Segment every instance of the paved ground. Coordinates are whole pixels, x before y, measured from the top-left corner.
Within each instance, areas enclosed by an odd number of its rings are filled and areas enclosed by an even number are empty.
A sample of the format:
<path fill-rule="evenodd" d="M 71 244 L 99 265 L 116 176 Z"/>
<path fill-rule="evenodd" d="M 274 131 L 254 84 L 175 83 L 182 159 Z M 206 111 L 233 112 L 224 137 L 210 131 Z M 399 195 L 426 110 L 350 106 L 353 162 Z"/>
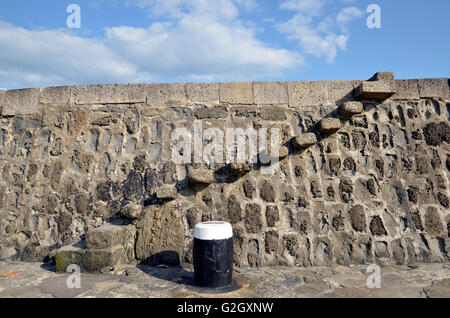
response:
<path fill-rule="evenodd" d="M 381 268 L 381 288 L 367 288 L 367 266 L 336 266 L 325 268 L 277 268 L 237 269 L 234 274 L 235 281 L 241 286 L 239 290 L 218 295 L 211 295 L 190 285 L 193 277 L 192 268 L 170 267 L 127 266 L 107 274 L 81 274 L 81 288 L 70 289 L 66 286 L 70 273 L 57 274 L 52 266 L 34 263 L 0 262 L 0 297 L 28 298 L 91 297 L 113 298 L 176 297 L 186 298 L 199 297 L 243 297 L 247 298 L 260 297 L 288 298 L 293 297 L 443 297 L 450 298 L 450 264 L 419 264 L 417 268 L 394 266 Z"/>

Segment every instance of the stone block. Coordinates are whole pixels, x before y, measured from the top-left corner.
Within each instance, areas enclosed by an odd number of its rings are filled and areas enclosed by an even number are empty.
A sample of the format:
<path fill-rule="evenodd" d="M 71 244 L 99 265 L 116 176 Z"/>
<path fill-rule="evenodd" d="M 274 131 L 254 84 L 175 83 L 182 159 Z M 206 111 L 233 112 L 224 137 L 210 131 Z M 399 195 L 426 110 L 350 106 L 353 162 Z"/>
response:
<path fill-rule="evenodd" d="M 349 213 L 352 226 L 355 231 L 364 232 L 366 229 L 366 219 L 364 210 L 362 206 L 361 205 L 357 205 L 350 209 Z"/>
<path fill-rule="evenodd" d="M 189 167 L 188 170 L 188 177 L 189 181 L 193 184 L 210 184 L 214 183 L 215 179 L 213 170 L 206 167 L 195 168 L 193 167 Z"/>
<path fill-rule="evenodd" d="M 72 88 L 71 86 L 62 86 L 58 87 L 51 87 L 43 88 L 40 93 L 39 100 L 40 104 L 51 106 L 64 106 L 69 105 L 71 96 Z"/>
<path fill-rule="evenodd" d="M 300 82 L 287 82 L 288 87 L 289 105 L 291 107 L 306 107 L 322 105 L 327 105 L 331 106 L 335 104 L 340 104 L 345 101 L 354 99 L 353 92 L 354 88 L 361 82 L 357 81 L 302 81 Z"/>
<path fill-rule="evenodd" d="M 178 193 L 176 188 L 172 186 L 173 187 L 162 187 L 157 189 L 156 191 L 156 195 L 158 199 L 165 200 L 173 200 L 176 198 L 177 194 Z"/>
<path fill-rule="evenodd" d="M 253 163 L 250 163 L 246 162 L 244 163 L 234 163 L 230 164 L 229 168 L 229 172 L 235 175 L 237 175 L 241 176 L 246 174 L 250 172 L 253 168 Z"/>
<path fill-rule="evenodd" d="M 83 263 L 83 259 L 85 252 L 85 246 L 81 244 L 71 245 L 63 247 L 57 250 L 55 255 L 56 271 L 59 272 L 66 272 L 69 265 L 73 264 L 77 265 L 81 267 Z"/>
<path fill-rule="evenodd" d="M 281 121 L 286 120 L 286 114 L 283 109 L 282 109 L 275 107 L 264 107 L 260 109 L 260 115 L 261 119 L 265 120 L 276 121 Z"/>
<path fill-rule="evenodd" d="M 282 145 L 280 145 L 278 151 L 278 158 L 276 158 L 276 156 L 269 147 L 265 150 L 261 151 L 260 154 L 261 164 L 265 165 L 269 165 L 274 161 L 277 159 L 282 159 L 286 158 L 289 154 L 289 150 L 286 146 Z"/>
<path fill-rule="evenodd" d="M 418 81 L 420 98 L 441 98 L 446 100 L 450 100 L 450 96 L 449 79 L 447 78 L 435 78 L 431 79 L 419 79 Z"/>
<path fill-rule="evenodd" d="M 282 159 L 286 158 L 289 154 L 289 149 L 285 146 L 281 146 L 279 150 L 279 158 Z"/>
<path fill-rule="evenodd" d="M 335 81 L 325 81 L 326 89 L 326 105 L 340 105 L 345 102 L 354 100 L 354 89 L 360 85 L 363 81 L 353 80 L 343 80 L 339 81 L 333 80 Z"/>
<path fill-rule="evenodd" d="M 392 99 L 399 100 L 419 99 L 420 98 L 419 89 L 419 80 L 415 79 L 409 79 L 407 80 L 396 80 L 395 82 L 396 90 L 396 94 L 392 96 Z"/>
<path fill-rule="evenodd" d="M 175 203 L 168 203 L 164 205 L 154 205 L 144 210 L 144 216 L 136 224 L 137 231 L 136 250 L 136 256 L 137 260 L 146 262 L 152 265 L 166 264 L 167 265 L 180 265 L 183 256 L 184 244 L 184 224 L 181 216 L 175 208 Z"/>
<path fill-rule="evenodd" d="M 253 98 L 253 86 L 251 82 L 232 82 L 228 83 L 220 83 L 220 103 L 241 104 L 253 104 L 254 99 Z"/>
<path fill-rule="evenodd" d="M 393 72 L 377 72 L 368 80 L 371 81 L 379 81 L 390 82 L 394 81 L 395 75 Z"/>
<path fill-rule="evenodd" d="M 162 84 L 151 84 L 148 91 L 147 102 L 148 105 L 170 103 L 181 103 L 187 101 L 185 89 L 185 83 L 164 83 Z"/>
<path fill-rule="evenodd" d="M 227 108 L 220 106 L 216 106 L 218 107 L 204 107 L 196 109 L 194 113 L 197 119 L 220 119 L 227 118 L 228 116 L 228 112 Z"/>
<path fill-rule="evenodd" d="M 254 104 L 287 104 L 288 102 L 287 87 L 286 83 L 280 82 L 253 82 Z"/>
<path fill-rule="evenodd" d="M 100 114 L 95 114 L 95 115 L 91 120 L 91 124 L 97 126 L 107 126 L 115 124 L 117 124 L 120 118 L 120 114 L 118 113 L 98 113 Z"/>
<path fill-rule="evenodd" d="M 327 104 L 327 91 L 325 83 L 321 81 L 303 81 L 299 82 L 287 82 L 288 87 L 289 105 L 291 107 L 297 107 L 314 106 Z"/>
<path fill-rule="evenodd" d="M 307 133 L 296 136 L 292 140 L 292 141 L 294 148 L 299 150 L 303 149 L 306 149 L 316 144 L 317 142 L 317 138 L 315 134 L 313 133 Z"/>
<path fill-rule="evenodd" d="M 39 107 L 38 108 L 40 88 L 31 88 L 29 89 L 7 90 L 4 94 L 2 104 L 2 115 L 5 116 L 26 115 L 38 113 Z"/>
<path fill-rule="evenodd" d="M 86 245 L 89 250 L 99 250 L 111 248 L 118 245 L 123 245 L 126 239 L 127 227 L 123 226 L 108 224 L 102 226 L 98 228 L 88 230 L 86 234 Z"/>
<path fill-rule="evenodd" d="M 193 102 L 219 102 L 219 87 L 220 87 L 219 83 L 186 83 L 186 90 L 188 101 Z"/>
<path fill-rule="evenodd" d="M 74 86 L 72 89 L 72 96 L 74 103 L 78 105 L 89 104 L 117 104 L 140 103 L 145 102 L 149 86 L 148 84 L 106 84 L 104 85 L 86 85 Z"/>
<path fill-rule="evenodd" d="M 137 219 L 140 217 L 143 208 L 142 205 L 136 204 L 128 204 L 121 209 L 121 215 L 129 219 Z"/>
<path fill-rule="evenodd" d="M 431 237 L 435 238 L 436 237 L 444 237 L 445 232 L 438 212 L 436 208 L 434 207 L 428 207 L 425 214 L 425 223 L 424 221 L 425 228 Z"/>
<path fill-rule="evenodd" d="M 89 272 L 99 272 L 103 269 L 108 267 L 113 268 L 119 264 L 124 248 L 123 246 L 115 246 L 107 249 L 97 250 L 86 250 L 82 258 L 82 270 Z"/>
<path fill-rule="evenodd" d="M 396 93 L 396 87 L 395 82 L 375 81 L 366 81 L 361 83 L 361 84 L 356 90 L 356 94 L 355 94 L 358 98 L 369 99 L 375 99 L 384 100 L 389 98 Z"/>
<path fill-rule="evenodd" d="M 360 114 L 363 112 L 364 108 L 362 103 L 358 102 L 346 102 L 342 104 L 340 108 L 340 113 L 343 118 L 350 118 L 355 115 Z"/>
<path fill-rule="evenodd" d="M 322 135 L 330 135 L 336 133 L 339 129 L 343 128 L 342 127 L 340 119 L 336 118 L 323 118 L 319 123 L 319 130 Z"/>

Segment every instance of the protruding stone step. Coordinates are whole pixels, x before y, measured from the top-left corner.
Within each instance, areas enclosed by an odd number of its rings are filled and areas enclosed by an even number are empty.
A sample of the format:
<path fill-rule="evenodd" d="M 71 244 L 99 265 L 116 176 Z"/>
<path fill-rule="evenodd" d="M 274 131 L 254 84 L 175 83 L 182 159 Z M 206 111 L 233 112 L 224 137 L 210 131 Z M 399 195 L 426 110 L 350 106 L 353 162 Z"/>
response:
<path fill-rule="evenodd" d="M 273 155 L 272 152 L 270 148 L 262 151 L 260 154 L 261 163 L 264 165 L 270 165 L 272 161 L 276 161 L 276 159 L 281 160 L 285 158 L 289 155 L 289 150 L 286 146 L 282 145 L 280 145 L 278 150 L 278 154 L 277 158 L 274 153 Z"/>
<path fill-rule="evenodd" d="M 251 171 L 253 167 L 253 163 L 246 162 L 244 163 L 234 163 L 230 164 L 229 168 L 229 172 L 232 174 L 241 176 L 246 174 L 250 172 Z"/>
<path fill-rule="evenodd" d="M 190 183 L 195 184 L 211 184 L 215 182 L 214 171 L 211 169 L 206 168 L 208 167 L 203 167 L 197 168 L 189 167 L 188 170 L 188 176 Z"/>
<path fill-rule="evenodd" d="M 176 197 L 178 192 L 176 188 L 173 186 L 169 187 L 163 187 L 159 188 L 156 190 L 156 194 L 157 198 L 162 200 L 169 201 L 174 200 Z"/>
<path fill-rule="evenodd" d="M 143 205 L 135 204 L 128 204 L 121 209 L 121 215 L 125 217 L 126 218 L 134 220 L 139 218 L 142 212 L 143 207 L 141 206 Z"/>
<path fill-rule="evenodd" d="M 88 231 L 85 236 L 85 242 L 76 243 L 76 245 L 66 246 L 56 251 L 55 255 L 57 271 L 61 272 L 65 272 L 68 266 L 72 264 L 78 265 L 83 272 L 99 272 L 106 267 L 113 268 L 120 263 L 123 254 L 126 246 L 129 246 L 129 242 L 133 242 L 135 233 L 135 226 L 121 226 L 108 224 Z M 124 255 L 124 260 L 129 261 L 129 255 Z"/>
<path fill-rule="evenodd" d="M 84 244 L 79 243 L 73 245 L 65 246 L 56 251 L 55 258 L 56 268 L 57 272 L 66 272 L 69 265 L 74 264 L 78 265 L 81 269 L 83 263 L 83 259 L 86 249 Z"/>
<path fill-rule="evenodd" d="M 376 81 L 393 82 L 395 79 L 395 74 L 392 72 L 377 72 L 368 80 L 371 81 Z"/>
<path fill-rule="evenodd" d="M 285 146 L 280 146 L 279 151 L 279 159 L 283 159 L 286 158 L 289 154 L 289 149 Z"/>
<path fill-rule="evenodd" d="M 360 98 L 367 99 L 376 99 L 383 100 L 387 99 L 396 93 L 396 85 L 394 79 L 394 73 L 388 72 L 380 72 L 375 74 L 372 78 L 367 81 L 362 82 L 360 86 L 356 90 L 356 96 Z"/>
<path fill-rule="evenodd" d="M 354 116 L 362 113 L 364 109 L 363 104 L 360 102 L 352 101 L 350 102 L 345 102 L 340 108 L 340 113 L 343 118 L 348 119 Z"/>
<path fill-rule="evenodd" d="M 120 262 L 124 247 L 119 245 L 110 248 L 98 250 L 90 250 L 85 248 L 82 244 L 78 245 L 72 245 L 63 247 L 57 251 L 55 256 L 57 272 L 66 272 L 68 267 L 73 264 L 79 266 L 82 272 L 100 272 L 105 268 L 115 268 Z"/>
<path fill-rule="evenodd" d="M 336 118 L 323 118 L 319 123 L 319 130 L 321 134 L 327 136 L 331 135 L 335 133 L 340 129 L 342 128 L 341 122 L 340 119 Z"/>
<path fill-rule="evenodd" d="M 292 139 L 292 143 L 294 148 L 298 150 L 303 150 L 308 148 L 316 144 L 317 142 L 317 138 L 315 134 L 313 133 L 307 133 L 296 136 Z"/>
<path fill-rule="evenodd" d="M 107 267 L 114 268 L 119 264 L 124 247 L 119 245 L 107 249 L 97 250 L 86 250 L 86 251 L 82 258 L 82 269 L 87 272 L 99 272 L 103 269 Z"/>
<path fill-rule="evenodd" d="M 125 242 L 126 238 L 126 234 L 128 229 L 126 226 L 121 226 L 109 224 L 102 226 L 98 228 L 92 229 L 87 231 L 85 240 L 87 249 L 92 250 L 99 250 L 111 248 L 115 246 L 119 245 L 123 246 Z"/>
<path fill-rule="evenodd" d="M 395 86 L 394 84 L 378 81 L 376 82 L 364 82 L 357 88 L 356 92 L 356 96 L 360 98 L 367 99 L 376 99 L 383 100 L 387 99 L 396 93 Z"/>

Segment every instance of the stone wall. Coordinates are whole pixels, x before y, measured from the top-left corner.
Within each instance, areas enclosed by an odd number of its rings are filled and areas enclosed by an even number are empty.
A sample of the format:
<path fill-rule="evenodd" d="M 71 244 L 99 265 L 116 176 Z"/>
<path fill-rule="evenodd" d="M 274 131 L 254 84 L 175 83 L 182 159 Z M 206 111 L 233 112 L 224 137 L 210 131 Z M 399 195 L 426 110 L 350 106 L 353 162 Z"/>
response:
<path fill-rule="evenodd" d="M 0 91 L 1 124 L 0 133 L 0 258 L 33 261 L 51 258 L 60 247 L 88 239 L 94 250 L 103 244 L 95 229 L 110 222 L 127 230 L 108 238 L 115 242 L 103 247 L 120 246 L 127 262 L 146 261 L 170 263 L 191 262 L 193 226 L 198 222 L 208 220 L 226 220 L 233 224 L 235 236 L 235 264 L 239 266 L 319 266 L 333 264 L 447 262 L 450 254 L 449 176 L 450 172 L 450 96 L 448 79 L 394 80 L 392 73 L 378 73 L 368 81 L 262 82 L 224 83 L 98 85 Z M 172 133 L 177 126 L 192 129 L 194 120 L 201 120 L 204 127 L 280 128 L 281 143 L 290 154 L 282 157 L 276 175 L 262 175 L 259 164 L 246 168 L 217 164 L 211 167 L 175 164 L 171 159 Z M 311 144 L 298 147 L 306 137 L 314 139 Z"/>

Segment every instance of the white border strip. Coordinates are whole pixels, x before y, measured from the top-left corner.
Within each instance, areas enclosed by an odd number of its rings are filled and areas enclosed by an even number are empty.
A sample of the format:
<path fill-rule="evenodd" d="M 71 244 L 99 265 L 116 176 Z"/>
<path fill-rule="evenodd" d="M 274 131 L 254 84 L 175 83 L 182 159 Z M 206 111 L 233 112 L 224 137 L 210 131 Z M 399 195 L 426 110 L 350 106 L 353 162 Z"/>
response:
<path fill-rule="evenodd" d="M 231 238 L 233 236 L 233 232 L 231 224 L 226 222 L 217 222 L 214 221 L 210 222 L 206 222 L 200 223 L 195 226 L 194 233 L 194 238 L 202 240 L 223 240 Z"/>

